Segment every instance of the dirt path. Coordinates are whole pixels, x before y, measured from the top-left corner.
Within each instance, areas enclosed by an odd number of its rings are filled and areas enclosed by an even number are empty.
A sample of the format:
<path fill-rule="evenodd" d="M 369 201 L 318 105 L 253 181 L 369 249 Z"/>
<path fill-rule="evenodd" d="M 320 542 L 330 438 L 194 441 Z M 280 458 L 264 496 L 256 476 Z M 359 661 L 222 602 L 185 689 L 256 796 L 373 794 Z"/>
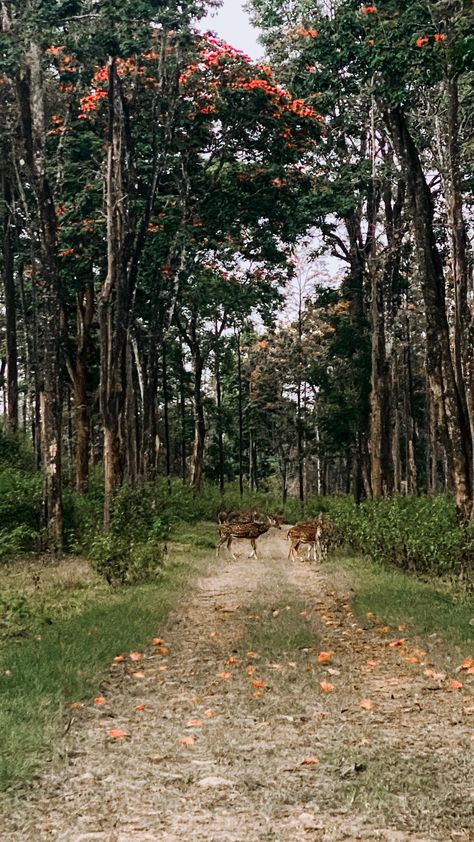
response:
<path fill-rule="evenodd" d="M 410 640 L 410 630 L 385 630 L 374 617 L 359 626 L 349 609 L 347 582 L 314 565 L 287 563 L 283 533 L 273 532 L 259 543 L 262 560 L 215 561 L 161 634 L 165 642 L 150 647 L 140 661 L 117 663 L 100 689 L 106 703 L 86 705 L 77 715 L 60 747 L 67 760 L 45 773 L 20 809 L 0 831 L 1 842 L 57 840 L 61 842 L 151 842 L 155 841 L 236 842 L 273 840 L 335 842 L 342 840 L 413 842 L 474 840 L 474 765 L 473 761 L 474 699 L 467 690 L 474 677 L 464 678 L 462 690 L 449 686 L 455 672 L 443 675 L 432 667 L 428 653 Z M 126 731 L 128 738 L 114 740 L 107 735 L 110 728 Z M 318 660 L 321 652 L 331 653 L 328 660 Z"/>

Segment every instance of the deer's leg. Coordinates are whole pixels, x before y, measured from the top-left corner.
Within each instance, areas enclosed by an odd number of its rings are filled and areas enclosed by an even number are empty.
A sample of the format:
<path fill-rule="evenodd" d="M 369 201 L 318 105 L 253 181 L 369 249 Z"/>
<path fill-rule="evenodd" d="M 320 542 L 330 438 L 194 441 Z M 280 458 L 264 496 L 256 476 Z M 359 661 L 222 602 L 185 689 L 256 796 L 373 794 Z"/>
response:
<path fill-rule="evenodd" d="M 237 558 L 231 548 L 233 535 L 229 535 L 228 539 L 227 540 L 227 548 L 231 554 L 233 559 L 236 560 Z"/>
<path fill-rule="evenodd" d="M 254 538 L 252 538 L 250 539 L 253 551 L 250 557 L 250 558 L 255 557 L 253 558 L 258 559 L 256 543 L 256 539 Z"/>
<path fill-rule="evenodd" d="M 220 554 L 220 550 L 222 546 L 225 542 L 226 541 L 226 537 L 221 535 L 220 534 L 218 542 L 216 546 L 216 558 L 219 558 Z"/>

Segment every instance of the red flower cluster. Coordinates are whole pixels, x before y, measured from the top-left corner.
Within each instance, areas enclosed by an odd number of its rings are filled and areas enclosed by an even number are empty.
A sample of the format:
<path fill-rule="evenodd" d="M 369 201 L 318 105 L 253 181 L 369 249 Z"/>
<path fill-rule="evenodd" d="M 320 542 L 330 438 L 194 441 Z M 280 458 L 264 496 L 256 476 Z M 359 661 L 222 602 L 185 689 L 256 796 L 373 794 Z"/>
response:
<path fill-rule="evenodd" d="M 313 29 L 307 29 L 301 26 L 297 28 L 291 33 L 290 32 L 290 37 L 294 37 L 299 36 L 317 38 L 318 34 L 317 30 Z"/>
<path fill-rule="evenodd" d="M 101 88 L 94 88 L 90 94 L 81 98 L 80 105 L 81 113 L 78 115 L 80 119 L 87 119 L 87 115 L 97 110 L 97 108 L 101 100 L 107 97 L 107 91 Z"/>
<path fill-rule="evenodd" d="M 361 8 L 363 9 L 361 10 L 364 14 L 368 14 L 375 13 L 378 11 L 376 6 L 372 5 L 368 5 Z"/>
<path fill-rule="evenodd" d="M 419 48 L 423 47 L 429 40 L 429 38 L 425 36 L 423 36 L 416 39 L 416 46 Z"/>

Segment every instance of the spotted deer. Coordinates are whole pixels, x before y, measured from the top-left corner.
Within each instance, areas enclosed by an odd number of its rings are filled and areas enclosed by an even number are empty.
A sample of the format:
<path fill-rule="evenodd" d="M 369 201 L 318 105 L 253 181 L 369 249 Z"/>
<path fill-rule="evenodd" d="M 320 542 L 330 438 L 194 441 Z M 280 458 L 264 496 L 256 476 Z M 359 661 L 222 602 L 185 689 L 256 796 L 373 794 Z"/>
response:
<path fill-rule="evenodd" d="M 307 560 L 313 555 L 313 560 L 321 562 L 326 558 L 328 549 L 328 541 L 332 527 L 329 521 L 321 513 L 312 521 L 298 523 L 288 531 L 288 537 L 290 544 L 288 558 L 295 561 L 297 557 L 297 553 L 301 545 L 305 544 L 308 545 L 308 551 Z"/>
<path fill-rule="evenodd" d="M 235 555 L 232 551 L 231 547 L 233 539 L 246 539 L 250 540 L 252 548 L 252 553 L 250 557 L 258 558 L 257 551 L 256 541 L 259 536 L 267 532 L 272 526 L 280 529 L 281 527 L 278 519 L 274 517 L 265 515 L 265 522 L 245 521 L 239 521 L 221 522 L 219 526 L 219 540 L 216 549 L 216 557 L 220 556 L 220 549 L 225 543 L 233 558 L 236 559 Z"/>

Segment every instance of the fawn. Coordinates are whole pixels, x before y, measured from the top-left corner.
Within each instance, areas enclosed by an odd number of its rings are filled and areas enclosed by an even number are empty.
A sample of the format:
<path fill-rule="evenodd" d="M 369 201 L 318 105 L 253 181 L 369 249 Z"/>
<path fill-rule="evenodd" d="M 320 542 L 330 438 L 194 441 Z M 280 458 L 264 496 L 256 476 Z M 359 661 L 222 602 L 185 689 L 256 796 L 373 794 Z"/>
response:
<path fill-rule="evenodd" d="M 312 521 L 298 523 L 288 531 L 288 537 L 290 544 L 288 558 L 295 561 L 297 557 L 297 552 L 301 544 L 305 544 L 309 545 L 309 549 L 307 558 L 309 559 L 312 553 L 314 561 L 322 561 L 326 558 L 328 549 L 328 540 L 331 530 L 331 524 L 321 513 Z"/>

